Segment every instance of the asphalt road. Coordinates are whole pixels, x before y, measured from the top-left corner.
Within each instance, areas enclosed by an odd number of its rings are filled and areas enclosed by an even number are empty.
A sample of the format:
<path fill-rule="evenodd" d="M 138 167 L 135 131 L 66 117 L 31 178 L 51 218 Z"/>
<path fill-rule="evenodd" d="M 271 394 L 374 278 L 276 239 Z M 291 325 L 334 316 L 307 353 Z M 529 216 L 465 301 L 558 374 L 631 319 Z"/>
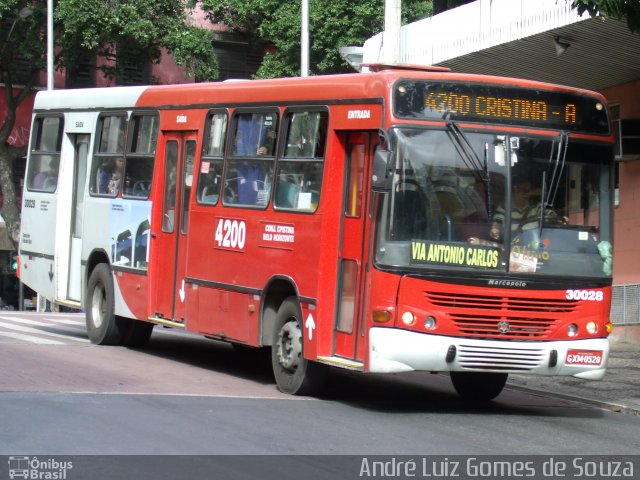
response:
<path fill-rule="evenodd" d="M 381 376 L 334 371 L 326 390 L 321 397 L 292 397 L 278 392 L 274 385 L 266 356 L 236 351 L 228 345 L 157 327 L 147 348 L 139 351 L 116 347 L 98 347 L 87 342 L 83 317 L 78 315 L 5 312 L 0 313 L 0 455 L 275 455 L 537 455 L 636 454 L 640 449 L 640 417 L 623 415 L 567 400 L 507 388 L 493 403 L 472 405 L 458 399 L 447 376 L 421 373 Z"/>

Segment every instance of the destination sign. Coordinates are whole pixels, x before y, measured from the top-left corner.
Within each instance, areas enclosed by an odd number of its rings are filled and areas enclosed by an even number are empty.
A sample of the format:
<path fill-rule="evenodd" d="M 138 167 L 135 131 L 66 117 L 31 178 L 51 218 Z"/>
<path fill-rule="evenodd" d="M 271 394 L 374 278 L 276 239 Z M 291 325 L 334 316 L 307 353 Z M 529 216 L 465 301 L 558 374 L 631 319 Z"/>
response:
<path fill-rule="evenodd" d="M 411 245 L 411 263 L 437 264 L 468 267 L 478 267 L 494 269 L 499 267 L 500 253 L 500 249 L 496 247 L 476 246 L 466 244 L 429 242 L 418 240 L 412 240 Z"/>
<path fill-rule="evenodd" d="M 395 88 L 394 101 L 395 115 L 401 118 L 417 118 L 433 120 L 450 120 L 559 129 L 584 133 L 609 134 L 609 125 L 606 106 L 596 98 L 572 93 L 490 85 L 470 84 L 429 83 L 422 81 L 400 81 Z"/>

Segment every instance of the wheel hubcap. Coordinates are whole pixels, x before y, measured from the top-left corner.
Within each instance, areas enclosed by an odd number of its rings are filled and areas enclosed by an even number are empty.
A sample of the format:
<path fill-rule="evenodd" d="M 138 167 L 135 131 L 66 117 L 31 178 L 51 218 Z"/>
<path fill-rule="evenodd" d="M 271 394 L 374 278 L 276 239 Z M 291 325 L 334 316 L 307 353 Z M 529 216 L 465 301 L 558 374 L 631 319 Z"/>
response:
<path fill-rule="evenodd" d="M 291 321 L 284 324 L 279 333 L 277 348 L 277 356 L 279 364 L 284 368 L 290 371 L 295 371 L 299 365 L 302 353 L 302 333 L 296 321 Z"/>
<path fill-rule="evenodd" d="M 106 302 L 105 291 L 102 285 L 96 285 L 92 295 L 91 312 L 91 316 L 93 324 L 96 328 L 100 328 L 104 320 L 106 306 Z"/>

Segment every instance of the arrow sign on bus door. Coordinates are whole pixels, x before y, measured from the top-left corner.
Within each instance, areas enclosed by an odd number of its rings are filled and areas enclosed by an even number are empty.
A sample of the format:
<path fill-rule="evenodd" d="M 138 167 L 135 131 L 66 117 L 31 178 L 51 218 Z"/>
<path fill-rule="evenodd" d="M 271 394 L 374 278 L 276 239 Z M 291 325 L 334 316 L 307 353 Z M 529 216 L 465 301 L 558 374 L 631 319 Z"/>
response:
<path fill-rule="evenodd" d="M 181 302 L 184 302 L 185 296 L 185 290 L 184 285 L 185 287 L 185 281 L 183 278 L 182 281 L 181 286 L 179 290 L 179 295 Z"/>
<path fill-rule="evenodd" d="M 313 336 L 313 331 L 315 328 L 315 322 L 310 312 L 305 322 L 305 326 L 308 330 L 308 334 L 309 340 L 312 340 Z"/>

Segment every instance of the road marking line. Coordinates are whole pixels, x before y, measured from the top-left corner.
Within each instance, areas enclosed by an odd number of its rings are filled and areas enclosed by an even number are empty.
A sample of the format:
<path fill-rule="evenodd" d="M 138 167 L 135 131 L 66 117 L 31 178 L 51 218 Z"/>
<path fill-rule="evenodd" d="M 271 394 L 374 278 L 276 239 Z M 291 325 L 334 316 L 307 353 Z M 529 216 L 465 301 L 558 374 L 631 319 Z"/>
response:
<path fill-rule="evenodd" d="M 0 315 L 0 320 L 8 320 L 14 322 L 18 322 L 25 323 L 43 321 L 51 323 L 42 323 L 42 325 L 50 325 L 54 322 L 57 324 L 62 324 L 76 326 L 84 326 L 86 321 L 79 321 L 63 318 L 58 318 L 50 316 L 48 317 L 39 316 L 35 317 L 35 320 L 24 318 L 26 317 L 20 317 L 4 315 Z"/>
<path fill-rule="evenodd" d="M 47 332 L 38 329 L 16 325 L 6 322 L 0 321 L 0 327 L 9 329 L 28 333 L 32 333 L 58 338 L 62 338 L 66 340 L 71 340 L 86 343 L 90 343 L 89 339 L 83 338 L 76 338 L 71 336 Z"/>
<path fill-rule="evenodd" d="M 150 392 L 112 391 L 61 391 L 57 393 L 73 394 L 104 395 L 156 396 L 181 397 L 202 397 L 211 398 L 234 399 L 265 400 L 305 401 L 317 401 L 320 399 L 313 397 L 295 396 L 293 395 L 284 397 L 263 395 L 234 395 L 230 394 L 184 393 Z"/>
<path fill-rule="evenodd" d="M 62 342 L 61 342 L 44 338 L 28 335 L 10 332 L 4 332 L 0 331 L 0 336 L 12 338 L 21 340 L 26 341 L 32 343 L 46 345 L 66 345 Z"/>
<path fill-rule="evenodd" d="M 73 320 L 64 318 L 48 317 L 42 317 L 47 321 L 52 321 L 61 324 L 74 325 L 83 326 L 87 325 L 84 319 L 84 316 L 82 320 Z"/>
<path fill-rule="evenodd" d="M 17 323 L 35 326 L 51 327 L 55 327 L 70 328 L 66 325 L 58 325 L 59 322 L 54 323 L 50 322 L 45 322 L 24 318 L 14 317 L 0 316 L 0 325 L 4 319 L 13 323 Z M 81 326 L 78 324 L 69 324 L 75 326 Z"/>

